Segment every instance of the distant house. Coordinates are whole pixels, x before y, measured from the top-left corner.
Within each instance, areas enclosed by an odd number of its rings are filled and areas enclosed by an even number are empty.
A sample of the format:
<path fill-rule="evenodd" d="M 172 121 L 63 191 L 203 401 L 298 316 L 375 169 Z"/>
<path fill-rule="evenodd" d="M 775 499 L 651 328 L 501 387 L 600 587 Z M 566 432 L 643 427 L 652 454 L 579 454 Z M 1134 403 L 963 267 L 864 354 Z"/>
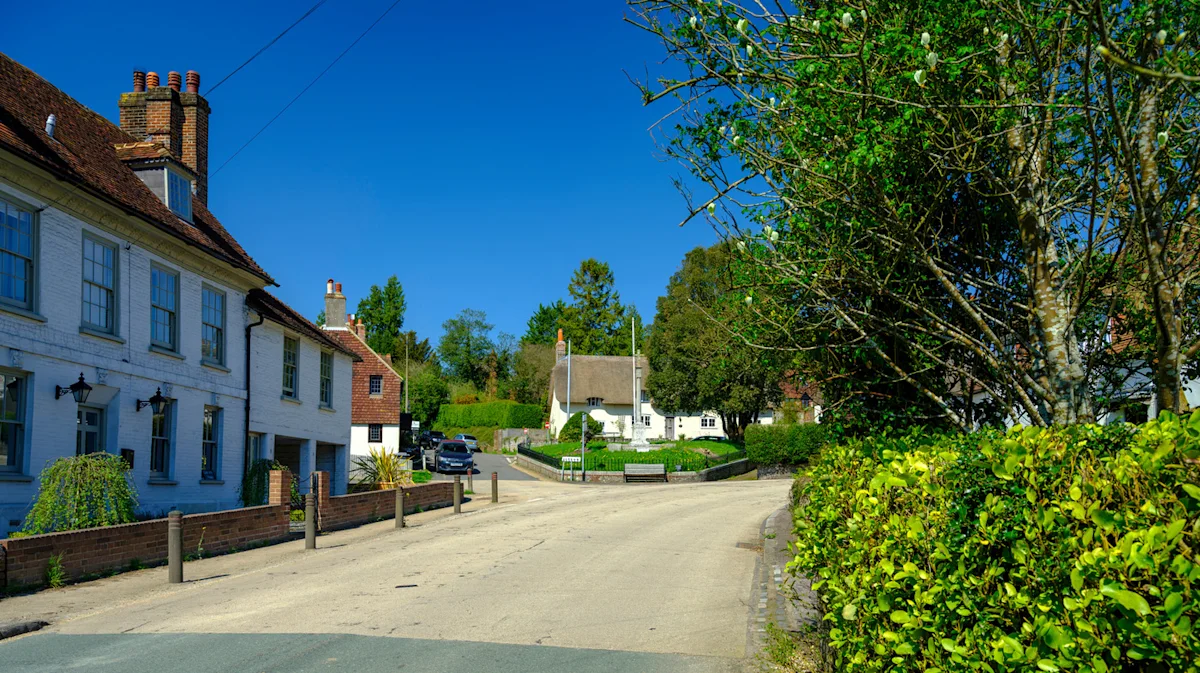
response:
<path fill-rule="evenodd" d="M 390 356 L 381 355 L 372 350 L 366 341 L 365 325 L 352 314 L 346 314 L 346 301 L 341 284 L 329 279 L 325 299 L 325 333 L 350 351 L 358 355 L 360 359 L 354 363 L 351 390 L 351 432 L 350 449 L 352 455 L 367 455 L 371 448 L 398 449 L 401 445 L 400 415 L 403 409 L 403 377 L 392 368 Z"/>
<path fill-rule="evenodd" d="M 556 352 L 556 362 L 552 370 L 550 388 L 550 430 L 555 437 L 571 416 L 585 410 L 593 420 L 603 424 L 603 433 L 614 438 L 632 439 L 635 420 L 646 429 L 645 438 L 670 440 L 710 435 L 726 436 L 722 418 L 716 411 L 684 412 L 662 409 L 644 389 L 644 377 L 650 372 L 648 360 L 644 357 L 581 355 L 572 355 L 568 360 L 560 329 Z M 798 406 L 803 395 L 809 394 L 807 414 L 799 412 L 796 421 L 819 421 L 819 401 L 813 401 L 813 389 L 785 388 L 785 395 L 790 399 L 793 392 Z M 779 409 L 763 410 L 755 422 L 769 424 L 783 418 L 783 411 Z"/>
<path fill-rule="evenodd" d="M 347 492 L 351 435 L 351 391 L 353 367 L 362 360 L 360 356 L 265 290 L 250 290 L 247 303 L 254 321 L 250 323 L 251 343 L 250 414 L 248 450 L 250 460 L 272 459 L 286 466 L 297 476 L 309 475 L 315 470 L 331 474 L 331 491 L 335 496 Z M 306 494 L 310 485 L 307 479 L 300 479 L 299 491 Z"/>

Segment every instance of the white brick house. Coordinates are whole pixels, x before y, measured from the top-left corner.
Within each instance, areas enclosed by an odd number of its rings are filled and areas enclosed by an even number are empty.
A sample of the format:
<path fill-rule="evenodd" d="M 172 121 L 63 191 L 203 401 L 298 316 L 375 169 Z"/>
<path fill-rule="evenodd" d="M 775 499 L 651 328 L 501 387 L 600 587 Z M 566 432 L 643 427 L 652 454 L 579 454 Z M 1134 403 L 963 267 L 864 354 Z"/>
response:
<path fill-rule="evenodd" d="M 248 295 L 274 283 L 207 209 L 207 103 L 198 93 L 199 75 L 188 72 L 186 92 L 177 72 L 161 87 L 155 74 L 134 73 L 134 91 L 120 96 L 121 128 L 109 122 L 19 64 L 0 53 L 0 399 L 0 537 L 19 527 L 36 493 L 40 469 L 57 458 L 98 451 L 123 454 L 132 461 L 132 478 L 144 514 L 239 507 L 239 486 L 251 447 L 247 439 Z M 267 370 L 283 356 L 271 352 L 274 335 L 293 326 L 268 321 L 259 327 L 253 350 L 267 363 L 252 377 L 259 392 L 261 375 L 274 382 L 274 398 L 251 416 L 261 436 L 297 435 L 314 441 L 310 465 L 319 465 L 318 443 L 346 446 L 350 427 L 345 413 L 351 355 L 341 352 L 334 341 L 323 345 L 334 355 L 333 413 L 318 410 L 319 339 L 302 342 L 300 387 L 313 386 L 313 404 L 293 413 L 280 413 L 279 374 Z M 60 391 L 81 379 L 90 388 L 83 403 Z"/>
<path fill-rule="evenodd" d="M 351 422 L 351 384 L 353 367 L 361 358 L 282 302 L 263 290 L 251 290 L 249 302 L 253 317 L 262 318 L 251 323 L 251 407 L 249 444 L 250 460 L 273 459 L 287 466 L 294 475 L 307 475 L 316 470 L 330 472 L 332 495 L 346 494 L 350 466 Z M 306 494 L 310 485 L 306 479 L 299 479 L 299 491 Z"/>

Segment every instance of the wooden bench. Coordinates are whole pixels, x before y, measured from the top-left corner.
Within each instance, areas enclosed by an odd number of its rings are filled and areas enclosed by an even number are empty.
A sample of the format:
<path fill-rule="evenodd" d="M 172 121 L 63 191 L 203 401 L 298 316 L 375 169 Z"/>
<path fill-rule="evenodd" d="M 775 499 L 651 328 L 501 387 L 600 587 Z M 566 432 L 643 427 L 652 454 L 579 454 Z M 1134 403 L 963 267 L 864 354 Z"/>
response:
<path fill-rule="evenodd" d="M 664 464 L 634 464 L 628 463 L 624 465 L 624 477 L 626 483 L 635 482 L 639 483 L 648 482 L 668 482 L 666 467 Z"/>

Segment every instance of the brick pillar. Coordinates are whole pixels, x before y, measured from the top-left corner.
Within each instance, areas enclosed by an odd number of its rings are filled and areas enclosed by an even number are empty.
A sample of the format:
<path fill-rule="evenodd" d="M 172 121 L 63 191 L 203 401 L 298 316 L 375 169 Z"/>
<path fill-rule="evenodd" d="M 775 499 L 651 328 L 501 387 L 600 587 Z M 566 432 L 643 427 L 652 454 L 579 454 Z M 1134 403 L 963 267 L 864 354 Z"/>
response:
<path fill-rule="evenodd" d="M 283 506 L 290 510 L 291 502 L 291 486 L 292 476 L 289 470 L 272 470 L 269 474 L 269 486 L 268 505 Z"/>
<path fill-rule="evenodd" d="M 327 518 L 329 511 L 331 480 L 331 476 L 329 472 L 323 471 L 316 471 L 312 473 L 317 496 L 318 518 L 319 529 L 324 530 L 326 526 L 322 525 Z"/>

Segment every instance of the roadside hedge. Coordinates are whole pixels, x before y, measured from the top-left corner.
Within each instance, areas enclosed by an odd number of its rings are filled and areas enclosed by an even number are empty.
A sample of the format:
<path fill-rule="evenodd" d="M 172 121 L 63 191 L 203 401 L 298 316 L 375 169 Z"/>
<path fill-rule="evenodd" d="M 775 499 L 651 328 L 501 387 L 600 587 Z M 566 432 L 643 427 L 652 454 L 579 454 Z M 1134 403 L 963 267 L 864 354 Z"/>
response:
<path fill-rule="evenodd" d="M 944 437 L 892 436 L 825 447 L 811 471 L 796 508 L 797 555 L 792 567 L 809 575 L 824 604 L 836 671 L 1084 671 L 1195 671 L 1200 663 L 1200 562 L 1200 412 L 1182 419 L 1166 414 L 1138 429 L 1125 425 L 1027 428 Z"/>
<path fill-rule="evenodd" d="M 827 431 L 823 425 L 807 423 L 805 424 L 773 424 L 769 425 L 755 424 L 748 426 L 745 431 L 745 448 L 748 458 L 758 465 L 798 465 L 806 463 L 817 453 L 827 440 Z"/>
<path fill-rule="evenodd" d="M 485 426 L 505 428 L 542 428 L 544 412 L 540 405 L 521 404 L 513 401 L 495 401 L 475 404 L 442 404 L 438 414 L 438 424 L 447 427 L 476 427 Z"/>

